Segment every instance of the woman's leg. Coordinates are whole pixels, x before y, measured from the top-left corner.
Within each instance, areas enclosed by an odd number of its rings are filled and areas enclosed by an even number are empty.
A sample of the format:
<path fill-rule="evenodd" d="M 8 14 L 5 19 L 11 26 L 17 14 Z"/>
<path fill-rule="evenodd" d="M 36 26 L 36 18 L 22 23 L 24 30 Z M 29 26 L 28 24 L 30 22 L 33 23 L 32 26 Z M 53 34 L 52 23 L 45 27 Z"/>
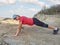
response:
<path fill-rule="evenodd" d="M 56 27 L 45 23 L 41 21 L 36 18 L 33 18 L 34 24 L 38 26 L 45 27 L 46 28 L 53 29 L 53 34 L 57 34 L 59 29 Z"/>
<path fill-rule="evenodd" d="M 55 27 L 51 25 L 48 25 L 49 30 L 50 29 L 54 29 Z"/>

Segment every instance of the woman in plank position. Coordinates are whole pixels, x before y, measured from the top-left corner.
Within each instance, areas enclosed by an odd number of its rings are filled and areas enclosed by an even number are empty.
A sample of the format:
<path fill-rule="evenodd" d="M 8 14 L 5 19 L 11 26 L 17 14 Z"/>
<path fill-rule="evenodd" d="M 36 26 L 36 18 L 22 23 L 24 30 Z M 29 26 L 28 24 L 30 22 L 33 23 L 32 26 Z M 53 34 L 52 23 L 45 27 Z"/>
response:
<path fill-rule="evenodd" d="M 59 28 L 56 27 L 48 24 L 45 24 L 45 23 L 41 21 L 36 18 L 29 18 L 24 16 L 14 15 L 13 14 L 13 19 L 16 20 L 18 20 L 19 21 L 18 30 L 17 30 L 15 35 L 13 36 L 16 36 L 21 32 L 22 24 L 25 25 L 26 24 L 27 25 L 31 25 L 31 26 L 35 24 L 35 25 L 43 27 L 48 28 L 53 30 L 53 34 L 58 34 Z"/>

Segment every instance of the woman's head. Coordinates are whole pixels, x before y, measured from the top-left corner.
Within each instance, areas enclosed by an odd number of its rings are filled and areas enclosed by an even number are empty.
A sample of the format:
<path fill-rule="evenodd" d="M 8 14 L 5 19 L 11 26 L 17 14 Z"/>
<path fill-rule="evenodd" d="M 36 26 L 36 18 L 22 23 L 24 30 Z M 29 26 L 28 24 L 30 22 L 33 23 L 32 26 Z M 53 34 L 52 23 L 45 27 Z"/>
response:
<path fill-rule="evenodd" d="M 16 20 L 17 20 L 21 17 L 18 15 L 13 15 L 13 19 Z"/>

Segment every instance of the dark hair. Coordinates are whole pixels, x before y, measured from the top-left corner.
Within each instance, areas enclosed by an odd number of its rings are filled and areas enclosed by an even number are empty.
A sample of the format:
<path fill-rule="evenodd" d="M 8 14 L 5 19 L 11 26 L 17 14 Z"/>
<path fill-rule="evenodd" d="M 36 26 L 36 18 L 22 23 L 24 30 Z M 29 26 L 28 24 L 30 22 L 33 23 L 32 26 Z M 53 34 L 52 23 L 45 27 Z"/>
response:
<path fill-rule="evenodd" d="M 12 18 L 15 20 L 16 20 L 16 18 Z"/>
<path fill-rule="evenodd" d="M 15 20 L 16 20 L 16 18 L 12 18 Z M 19 16 L 19 17 L 21 16 L 17 15 L 15 16 Z"/>

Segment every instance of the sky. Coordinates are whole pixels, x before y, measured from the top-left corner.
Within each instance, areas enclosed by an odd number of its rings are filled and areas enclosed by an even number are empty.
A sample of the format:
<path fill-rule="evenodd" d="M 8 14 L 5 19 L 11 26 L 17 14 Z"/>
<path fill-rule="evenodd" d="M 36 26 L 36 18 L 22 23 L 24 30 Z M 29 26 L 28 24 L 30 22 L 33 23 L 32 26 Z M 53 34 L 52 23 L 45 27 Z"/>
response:
<path fill-rule="evenodd" d="M 11 19 L 13 15 L 16 14 L 23 16 L 32 17 L 42 9 L 45 8 L 43 7 L 49 8 L 53 5 L 55 5 L 60 4 L 60 0 L 0 0 L 0 17 L 11 17 Z"/>

